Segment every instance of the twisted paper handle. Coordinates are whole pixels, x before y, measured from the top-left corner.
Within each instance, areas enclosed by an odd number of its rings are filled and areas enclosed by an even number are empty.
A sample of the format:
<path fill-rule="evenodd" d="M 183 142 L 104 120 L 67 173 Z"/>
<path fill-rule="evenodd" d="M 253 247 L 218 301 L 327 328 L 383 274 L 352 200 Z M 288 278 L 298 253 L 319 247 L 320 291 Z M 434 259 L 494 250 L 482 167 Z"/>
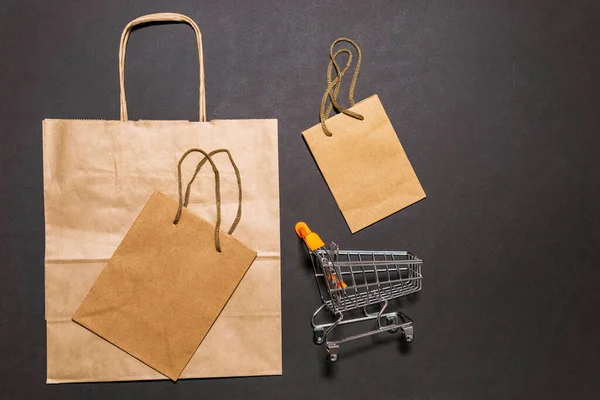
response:
<path fill-rule="evenodd" d="M 191 26 L 195 34 L 198 53 L 199 69 L 199 122 L 206 122 L 205 86 L 203 53 L 201 32 L 196 23 L 190 18 L 184 15 L 175 13 L 156 13 L 146 15 L 139 17 L 127 24 L 122 33 L 119 51 L 119 67 L 120 89 L 120 120 L 124 122 L 128 121 L 128 115 L 125 91 L 125 79 L 124 75 L 125 67 L 125 58 L 127 45 L 132 29 L 136 26 L 156 22 L 182 22 Z"/>

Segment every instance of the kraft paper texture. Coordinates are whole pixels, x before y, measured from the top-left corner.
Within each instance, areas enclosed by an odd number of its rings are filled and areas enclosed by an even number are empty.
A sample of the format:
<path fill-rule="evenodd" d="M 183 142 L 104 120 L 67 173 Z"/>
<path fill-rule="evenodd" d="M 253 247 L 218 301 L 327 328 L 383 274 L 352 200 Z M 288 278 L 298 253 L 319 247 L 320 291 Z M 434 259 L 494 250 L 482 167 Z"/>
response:
<path fill-rule="evenodd" d="M 186 150 L 195 147 L 210 149 L 228 148 L 240 169 L 244 192 L 243 215 L 234 236 L 259 255 L 183 372 L 180 378 L 268 375 L 281 374 L 281 316 L 277 120 L 226 120 L 206 122 L 171 121 L 106 121 L 44 120 L 43 127 L 44 191 L 46 226 L 45 276 L 47 335 L 47 383 L 160 379 L 166 379 L 162 375 L 84 328 L 71 321 L 71 317 L 155 189 L 172 198 L 177 198 L 177 161 Z M 204 168 L 193 185 L 189 209 L 211 223 L 215 223 L 215 193 L 205 189 L 215 187 L 211 169 Z M 218 155 L 213 158 L 221 174 L 223 221 L 234 221 L 237 209 L 237 182 L 226 155 Z"/>
<path fill-rule="evenodd" d="M 72 319 L 173 380 L 177 379 L 202 341 L 255 258 L 256 253 L 225 232 L 220 232 L 221 252 L 215 250 L 214 226 L 184 208 L 181 220 L 175 225 L 173 220 L 178 208 L 178 202 L 156 191 L 147 203 L 74 315 Z"/>
<path fill-rule="evenodd" d="M 302 133 L 304 138 L 352 233 L 356 232 L 424 198 L 425 194 L 377 94 L 357 103 L 349 109 L 365 117 L 362 121 L 341 113 L 327 119 L 327 125 L 333 135 L 329 137 L 324 134 L 322 126 L 318 124 Z"/>
<path fill-rule="evenodd" d="M 228 148 L 239 167 L 244 188 L 243 217 L 235 232 L 235 237 L 257 253 L 257 257 L 179 378 L 277 375 L 282 373 L 278 159 L 277 120 L 216 120 L 207 122 L 202 37 L 198 26 L 188 16 L 172 13 L 159 13 L 142 16 L 130 22 L 123 31 L 119 51 L 120 119 L 112 121 L 92 120 L 44 120 L 43 127 L 44 202 L 46 230 L 45 269 L 45 304 L 47 328 L 47 383 L 166 379 L 163 375 L 74 322 L 71 318 L 155 189 L 171 198 L 177 198 L 177 160 L 187 149 L 201 147 L 210 150 Z M 199 122 L 179 121 L 129 121 L 125 91 L 125 58 L 127 42 L 133 28 L 138 25 L 150 30 L 151 22 L 183 22 L 191 26 L 196 38 L 199 67 Z M 189 209 L 211 223 L 215 223 L 215 195 L 203 188 L 214 186 L 212 171 L 202 170 L 193 187 Z M 213 157 L 221 175 L 223 221 L 233 221 L 237 210 L 237 182 L 227 156 Z"/>

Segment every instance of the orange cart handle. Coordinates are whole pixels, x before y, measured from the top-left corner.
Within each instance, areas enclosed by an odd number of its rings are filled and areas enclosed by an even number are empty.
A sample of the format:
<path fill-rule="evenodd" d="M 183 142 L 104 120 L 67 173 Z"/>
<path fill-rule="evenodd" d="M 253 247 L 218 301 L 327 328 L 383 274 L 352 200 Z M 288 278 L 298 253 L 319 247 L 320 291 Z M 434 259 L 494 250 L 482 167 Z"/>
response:
<path fill-rule="evenodd" d="M 304 240 L 308 248 L 313 251 L 325 245 L 319 235 L 311 231 L 307 224 L 304 222 L 298 222 L 295 226 L 295 230 L 298 236 Z"/>

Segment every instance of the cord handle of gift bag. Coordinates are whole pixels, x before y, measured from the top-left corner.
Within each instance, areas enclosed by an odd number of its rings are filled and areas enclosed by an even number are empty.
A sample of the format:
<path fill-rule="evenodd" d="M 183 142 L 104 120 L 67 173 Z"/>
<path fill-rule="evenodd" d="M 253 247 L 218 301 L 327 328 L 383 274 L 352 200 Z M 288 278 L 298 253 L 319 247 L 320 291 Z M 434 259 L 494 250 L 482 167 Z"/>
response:
<path fill-rule="evenodd" d="M 206 122 L 205 84 L 202 39 L 200 30 L 196 23 L 190 18 L 184 15 L 175 13 L 155 13 L 139 17 L 128 23 L 122 32 L 119 51 L 119 68 L 120 90 L 120 119 L 122 123 L 128 121 L 128 115 L 125 90 L 125 80 L 124 76 L 125 68 L 125 58 L 127 45 L 132 29 L 136 26 L 156 22 L 182 22 L 191 26 L 195 33 L 198 53 L 199 69 L 199 121 Z"/>
<path fill-rule="evenodd" d="M 337 101 L 341 88 L 341 81 L 343 77 L 350 68 L 353 58 L 351 50 L 347 48 L 342 48 L 334 53 L 335 45 L 341 42 L 345 42 L 349 43 L 355 48 L 357 55 L 357 62 L 350 85 L 349 92 L 349 99 L 350 107 L 355 106 L 354 93 L 362 59 L 362 54 L 358 45 L 351 39 L 342 37 L 335 40 L 330 47 L 330 60 L 327 70 L 327 87 L 321 101 L 320 114 L 320 120 L 322 128 L 326 136 L 332 136 L 332 133 L 326 125 L 326 121 L 334 108 L 339 112 L 360 120 L 365 120 L 362 115 L 341 106 Z M 341 70 L 335 59 L 342 53 L 348 54 L 348 59 L 345 67 Z M 332 73 L 334 67 L 337 75 L 332 80 Z M 328 97 L 331 103 L 326 107 Z"/>
<path fill-rule="evenodd" d="M 240 172 L 229 150 L 225 149 L 218 149 L 208 153 L 209 157 L 213 157 L 215 154 L 222 153 L 226 153 L 233 168 L 235 173 L 238 187 L 238 207 L 236 216 L 228 232 L 229 235 L 233 234 L 241 218 L 242 212 L 242 185 Z M 198 164 L 194 173 L 190 181 L 187 186 L 184 198 L 183 207 L 187 207 L 189 203 L 191 188 L 193 183 L 204 164 L 209 160 L 205 156 Z"/>
<path fill-rule="evenodd" d="M 229 150 L 224 149 L 220 149 L 207 153 L 200 149 L 189 149 L 180 159 L 178 165 L 178 185 L 179 203 L 178 210 L 173 222 L 174 224 L 178 224 L 182 216 L 183 208 L 188 206 L 190 195 L 192 185 L 203 165 L 208 161 L 212 167 L 215 179 L 215 192 L 217 215 L 214 234 L 215 246 L 217 252 L 221 252 L 220 236 L 221 214 L 221 202 L 220 179 L 220 174 L 212 158 L 213 155 L 220 153 L 226 153 L 233 167 L 236 176 L 238 187 L 238 208 L 235 220 L 227 233 L 232 234 L 236 228 L 241 218 L 242 210 L 242 195 L 241 176 L 238 168 Z M 183 195 L 181 166 L 186 157 L 192 152 L 198 152 L 204 155 L 204 158 L 198 163 L 194 174 L 187 186 L 185 196 Z"/>

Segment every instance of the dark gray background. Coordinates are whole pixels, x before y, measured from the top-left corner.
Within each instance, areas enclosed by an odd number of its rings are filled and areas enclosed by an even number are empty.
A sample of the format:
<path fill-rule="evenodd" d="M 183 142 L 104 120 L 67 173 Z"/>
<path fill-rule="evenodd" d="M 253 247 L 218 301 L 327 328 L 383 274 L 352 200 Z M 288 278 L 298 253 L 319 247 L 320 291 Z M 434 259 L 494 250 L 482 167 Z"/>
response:
<path fill-rule="evenodd" d="M 41 1 L 2 0 L 0 20 L 0 398 L 38 398 L 241 399 L 245 398 L 558 399 L 591 399 L 600 396 L 600 324 L 599 190 L 600 62 L 600 2 L 588 1 L 515 0 L 397 1 L 388 0 L 316 1 Z M 162 11 L 182 12 L 197 20 L 205 39 L 208 119 L 245 118 L 275 118 L 279 119 L 282 251 L 283 377 L 212 379 L 170 382 L 46 385 L 43 273 L 44 238 L 41 121 L 46 117 L 118 119 L 117 55 L 120 32 L 126 23 L 139 15 Z M 329 44 L 340 35 L 356 39 L 365 53 L 356 98 L 379 94 L 428 196 L 423 201 L 355 235 L 351 235 L 299 133 L 318 121 L 318 107 L 324 87 Z M 424 258 L 424 289 L 414 302 L 403 302 L 405 311 L 415 319 L 416 339 L 409 352 L 390 334 L 342 347 L 341 359 L 332 369 L 323 361 L 323 348 L 313 345 L 308 319 L 319 302 L 302 247 L 293 231 L 293 223 L 303 218 L 326 239 L 335 240 L 346 248 L 409 249 Z M 131 119 L 197 119 L 197 69 L 192 31 L 184 25 L 160 25 L 133 33 L 128 53 L 127 80 Z"/>

